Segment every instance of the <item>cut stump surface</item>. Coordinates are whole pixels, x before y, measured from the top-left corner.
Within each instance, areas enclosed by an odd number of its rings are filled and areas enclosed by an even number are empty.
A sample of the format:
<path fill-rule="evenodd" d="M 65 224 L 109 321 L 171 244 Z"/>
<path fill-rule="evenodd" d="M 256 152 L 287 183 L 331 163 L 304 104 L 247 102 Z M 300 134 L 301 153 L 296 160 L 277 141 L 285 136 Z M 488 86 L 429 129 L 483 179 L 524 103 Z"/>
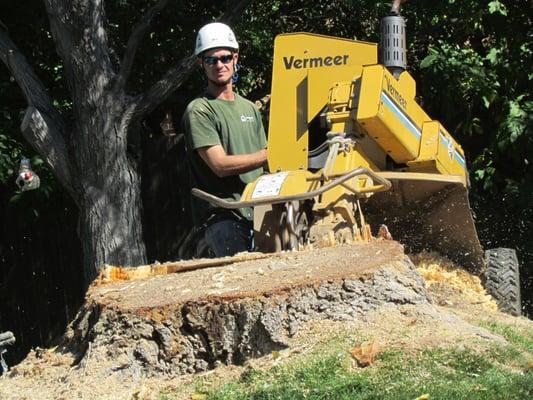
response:
<path fill-rule="evenodd" d="M 305 321 L 323 319 L 356 319 L 366 312 L 387 304 L 414 304 L 430 302 L 423 281 L 403 252 L 402 246 L 392 241 L 375 241 L 367 244 L 353 244 L 330 248 L 281 253 L 265 258 L 239 262 L 223 266 L 157 276 L 145 279 L 115 282 L 90 287 L 85 305 L 65 336 L 64 349 L 77 353 L 80 365 L 107 365 L 105 373 L 117 371 L 133 377 L 189 373 L 209 370 L 221 364 L 241 364 L 249 358 L 260 356 L 287 346 L 287 341 Z"/>

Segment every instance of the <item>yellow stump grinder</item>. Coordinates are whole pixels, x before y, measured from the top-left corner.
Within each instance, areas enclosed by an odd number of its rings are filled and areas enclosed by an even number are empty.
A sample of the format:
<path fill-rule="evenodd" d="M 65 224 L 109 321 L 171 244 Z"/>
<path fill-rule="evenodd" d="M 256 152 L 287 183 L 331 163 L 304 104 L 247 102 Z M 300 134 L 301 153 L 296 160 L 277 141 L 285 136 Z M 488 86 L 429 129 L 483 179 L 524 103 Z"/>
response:
<path fill-rule="evenodd" d="M 406 69 L 405 23 L 399 12 L 399 1 L 395 1 L 391 13 L 382 20 L 378 59 L 378 44 L 307 33 L 281 34 L 275 38 L 268 136 L 268 168 L 272 172 L 247 185 L 238 203 L 222 199 L 194 188 L 193 194 L 219 207 L 228 208 L 254 207 L 254 223 L 256 243 L 261 251 L 294 250 L 310 244 L 320 246 L 357 240 L 371 240 L 372 236 L 393 237 L 406 245 L 408 251 L 427 249 L 439 252 L 477 273 L 486 271 L 487 262 L 477 235 L 468 200 L 469 179 L 463 149 L 440 122 L 431 119 L 416 101 L 416 82 Z M 520 310 L 517 258 L 504 252 L 505 261 L 492 250 L 491 257 L 507 269 L 514 269 L 509 311 L 515 314 Z M 488 286 L 496 278 L 487 277 Z M 502 293 L 502 297 L 508 298 L 510 293 Z"/>

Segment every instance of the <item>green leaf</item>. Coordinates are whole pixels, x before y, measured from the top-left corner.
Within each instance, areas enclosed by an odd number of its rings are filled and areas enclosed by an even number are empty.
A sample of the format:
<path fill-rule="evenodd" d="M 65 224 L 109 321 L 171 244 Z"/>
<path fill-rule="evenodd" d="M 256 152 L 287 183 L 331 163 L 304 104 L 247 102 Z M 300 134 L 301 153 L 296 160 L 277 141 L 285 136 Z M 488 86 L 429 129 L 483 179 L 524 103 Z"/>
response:
<path fill-rule="evenodd" d="M 38 167 L 43 165 L 44 163 L 44 161 L 39 157 L 34 157 L 31 162 L 33 166 L 34 167 Z"/>
<path fill-rule="evenodd" d="M 507 16 L 507 9 L 504 4 L 497 0 L 493 0 L 495 1 L 492 1 L 488 4 L 489 8 L 489 13 L 494 14 L 494 13 L 498 13 L 504 16 Z"/>
<path fill-rule="evenodd" d="M 498 56 L 500 52 L 499 50 L 495 48 L 491 48 L 486 57 L 487 60 L 493 65 L 495 65 L 496 64 L 498 60 Z"/>
<path fill-rule="evenodd" d="M 12 204 L 16 204 L 20 201 L 22 197 L 22 193 L 20 192 L 19 192 L 15 194 L 9 199 L 9 203 Z"/>
<path fill-rule="evenodd" d="M 421 61 L 420 66 L 422 68 L 427 68 L 434 64 L 438 57 L 436 54 L 431 54 L 427 56 Z"/>

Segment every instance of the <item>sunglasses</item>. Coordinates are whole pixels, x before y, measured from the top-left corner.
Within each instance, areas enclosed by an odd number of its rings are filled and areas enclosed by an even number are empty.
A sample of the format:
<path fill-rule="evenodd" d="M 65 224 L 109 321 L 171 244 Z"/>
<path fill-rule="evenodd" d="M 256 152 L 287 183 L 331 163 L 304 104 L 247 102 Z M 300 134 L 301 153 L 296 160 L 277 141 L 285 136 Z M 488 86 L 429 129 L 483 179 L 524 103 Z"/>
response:
<path fill-rule="evenodd" d="M 233 59 L 233 54 L 228 54 L 219 57 L 211 56 L 207 56 L 203 57 L 203 63 L 207 65 L 212 66 L 216 65 L 220 60 L 222 64 L 226 64 L 230 63 Z"/>

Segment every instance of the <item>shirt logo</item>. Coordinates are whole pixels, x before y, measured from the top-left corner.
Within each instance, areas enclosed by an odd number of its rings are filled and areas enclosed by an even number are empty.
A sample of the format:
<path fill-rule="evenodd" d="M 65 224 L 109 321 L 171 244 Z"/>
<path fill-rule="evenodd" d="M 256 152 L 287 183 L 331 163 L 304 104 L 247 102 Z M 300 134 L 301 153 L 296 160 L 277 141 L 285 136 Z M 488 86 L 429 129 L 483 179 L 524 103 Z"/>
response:
<path fill-rule="evenodd" d="M 247 122 L 252 122 L 254 121 L 254 117 L 250 116 L 241 115 L 240 117 L 241 121 L 242 122 L 246 123 Z"/>

